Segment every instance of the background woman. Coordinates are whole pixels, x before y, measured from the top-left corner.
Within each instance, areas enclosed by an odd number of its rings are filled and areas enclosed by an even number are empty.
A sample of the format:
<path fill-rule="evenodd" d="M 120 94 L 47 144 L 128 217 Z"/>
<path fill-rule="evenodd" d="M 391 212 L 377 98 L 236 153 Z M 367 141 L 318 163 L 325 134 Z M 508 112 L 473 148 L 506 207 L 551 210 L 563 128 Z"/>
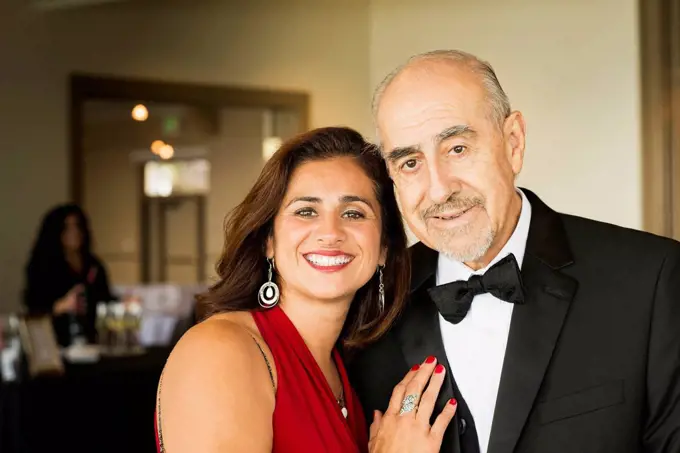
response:
<path fill-rule="evenodd" d="M 106 271 L 102 263 L 91 251 L 91 236 L 87 219 L 81 208 L 73 204 L 64 204 L 56 207 L 47 213 L 44 217 L 26 269 L 25 304 L 30 314 L 52 314 L 57 341 L 63 346 L 69 345 L 73 335 L 82 335 L 92 343 L 96 338 L 95 323 L 97 302 L 115 300 L 110 290 Z M 69 332 L 76 326 L 76 322 L 80 332 Z"/>

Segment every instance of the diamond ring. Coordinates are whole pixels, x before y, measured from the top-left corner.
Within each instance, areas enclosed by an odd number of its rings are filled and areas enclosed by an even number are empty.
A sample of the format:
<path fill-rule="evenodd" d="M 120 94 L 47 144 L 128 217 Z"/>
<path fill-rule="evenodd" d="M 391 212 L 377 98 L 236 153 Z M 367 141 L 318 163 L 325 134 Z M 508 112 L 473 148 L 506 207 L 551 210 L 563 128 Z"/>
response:
<path fill-rule="evenodd" d="M 419 395 L 417 394 L 410 394 L 412 395 L 407 395 L 404 399 L 400 410 L 399 415 L 403 415 L 405 413 L 411 412 L 417 408 L 417 403 Z"/>

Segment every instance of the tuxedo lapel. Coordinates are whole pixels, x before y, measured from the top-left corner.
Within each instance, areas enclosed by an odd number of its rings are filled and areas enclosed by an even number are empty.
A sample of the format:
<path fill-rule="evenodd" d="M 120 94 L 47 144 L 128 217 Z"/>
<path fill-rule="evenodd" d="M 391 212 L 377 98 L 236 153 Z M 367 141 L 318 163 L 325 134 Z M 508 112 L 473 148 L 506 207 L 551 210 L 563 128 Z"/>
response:
<path fill-rule="evenodd" d="M 421 364 L 429 355 L 437 357 L 437 361 L 449 369 L 441 334 L 437 309 L 425 290 L 419 290 L 412 294 L 412 305 L 404 318 L 404 322 L 400 332 L 400 338 L 403 354 L 408 365 Z M 453 397 L 453 388 L 449 374 L 447 374 L 443 387 L 439 394 L 436 407 L 442 409 L 448 400 Z"/>
<path fill-rule="evenodd" d="M 408 366 L 422 363 L 428 356 L 435 356 L 440 364 L 450 370 L 441 334 L 438 311 L 435 304 L 428 295 L 427 288 L 435 286 L 436 282 L 435 275 L 438 253 L 420 244 L 416 244 L 412 248 L 414 268 L 409 305 L 402 319 L 398 334 L 404 357 Z M 447 372 L 442 388 L 439 393 L 433 416 L 437 416 L 454 395 L 454 384 L 451 374 Z M 457 422 L 453 421 L 448 429 L 442 445 L 442 452 L 453 453 L 460 453 L 460 448 Z"/>
<path fill-rule="evenodd" d="M 517 443 L 534 403 L 549 364 L 571 301 L 576 293 L 577 283 L 574 279 L 562 273 L 560 269 L 572 263 L 573 259 L 559 215 L 546 206 L 531 192 L 524 190 L 532 206 L 532 217 L 527 246 L 521 273 L 526 295 L 526 304 L 514 306 L 493 421 L 488 453 L 512 453 Z"/>
<path fill-rule="evenodd" d="M 522 272 L 526 294 L 526 304 L 514 307 L 494 416 L 488 451 L 490 453 L 512 453 L 514 449 L 534 402 L 548 366 L 571 300 L 576 289 L 575 280 L 551 269 L 533 256 L 526 255 Z"/>

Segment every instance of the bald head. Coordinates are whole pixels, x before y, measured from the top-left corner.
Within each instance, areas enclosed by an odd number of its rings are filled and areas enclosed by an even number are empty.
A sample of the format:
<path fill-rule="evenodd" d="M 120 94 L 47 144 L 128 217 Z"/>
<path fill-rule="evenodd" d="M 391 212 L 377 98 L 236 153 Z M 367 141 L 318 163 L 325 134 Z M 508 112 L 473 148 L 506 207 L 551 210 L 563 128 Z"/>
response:
<path fill-rule="evenodd" d="M 412 80 L 409 76 L 426 73 L 428 71 L 435 71 L 442 66 L 459 69 L 458 75 L 466 73 L 474 76 L 471 80 L 478 84 L 483 91 L 484 100 L 487 104 L 489 119 L 500 127 L 511 112 L 509 99 L 501 86 L 491 65 L 475 56 L 466 52 L 455 50 L 437 50 L 412 56 L 403 64 L 399 66 L 384 78 L 374 92 L 372 107 L 374 118 L 377 125 L 377 118 L 382 99 L 388 88 L 394 83 L 405 79 Z"/>

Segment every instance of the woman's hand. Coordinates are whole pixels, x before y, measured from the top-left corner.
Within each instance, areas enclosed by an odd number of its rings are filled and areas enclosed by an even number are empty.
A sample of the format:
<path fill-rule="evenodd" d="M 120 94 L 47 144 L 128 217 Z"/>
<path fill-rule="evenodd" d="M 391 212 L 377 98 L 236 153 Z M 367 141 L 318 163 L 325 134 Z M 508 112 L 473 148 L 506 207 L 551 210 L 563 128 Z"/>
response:
<path fill-rule="evenodd" d="M 434 358 L 430 357 L 421 365 L 414 366 L 394 389 L 388 408 L 384 415 L 376 411 L 374 420 L 370 428 L 369 453 L 434 453 L 439 452 L 445 431 L 455 414 L 457 406 L 456 400 L 452 398 L 430 427 L 430 421 L 438 394 L 444 381 L 445 371 L 443 365 L 437 365 Z"/>
<path fill-rule="evenodd" d="M 53 307 L 53 315 L 59 315 L 69 313 L 75 313 L 79 311 L 79 303 L 78 298 L 83 289 L 83 285 L 79 284 L 73 287 L 68 293 L 61 298 L 57 300 Z"/>

